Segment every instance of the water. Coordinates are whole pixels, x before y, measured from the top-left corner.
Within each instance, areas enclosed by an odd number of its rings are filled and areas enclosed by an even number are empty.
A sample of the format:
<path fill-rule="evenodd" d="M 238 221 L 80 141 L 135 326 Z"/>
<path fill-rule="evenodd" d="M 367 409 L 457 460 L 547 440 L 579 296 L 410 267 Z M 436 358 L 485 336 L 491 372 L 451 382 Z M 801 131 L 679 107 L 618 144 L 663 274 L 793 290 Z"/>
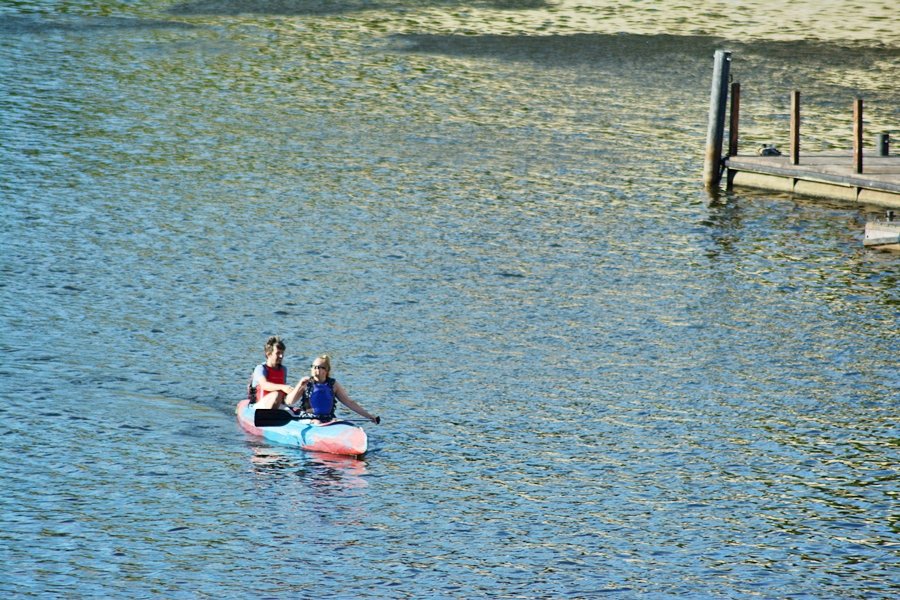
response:
<path fill-rule="evenodd" d="M 785 143 L 790 89 L 805 94 L 804 148 L 846 147 L 852 98 L 865 97 L 869 131 L 897 130 L 900 38 L 889 3 L 817 3 L 717 5 L 702 15 L 679 3 L 408 2 L 222 2 L 17 2 L 0 7 L 2 256 L 3 510 L 0 592 L 18 597 L 527 597 L 887 597 L 898 593 L 898 256 L 867 250 L 860 243 L 868 208 L 743 190 L 710 199 L 700 185 L 713 50 L 728 47 L 744 91 L 742 144 Z M 385 424 L 368 427 L 372 449 L 360 462 L 270 446 L 241 432 L 231 414 L 266 336 L 285 335 L 292 380 L 322 351 L 333 354 L 338 380 Z"/>

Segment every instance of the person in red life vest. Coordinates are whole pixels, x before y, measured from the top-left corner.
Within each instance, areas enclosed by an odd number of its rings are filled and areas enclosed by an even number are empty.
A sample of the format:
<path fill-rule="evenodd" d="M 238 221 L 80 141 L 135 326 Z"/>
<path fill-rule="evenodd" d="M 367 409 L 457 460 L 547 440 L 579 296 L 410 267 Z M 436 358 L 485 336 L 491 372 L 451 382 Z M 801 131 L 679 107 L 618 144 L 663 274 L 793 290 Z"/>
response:
<path fill-rule="evenodd" d="M 335 419 L 336 399 L 353 411 L 376 424 L 380 424 L 380 417 L 373 415 L 350 398 L 349 394 L 334 378 L 330 377 L 331 371 L 330 357 L 326 354 L 316 358 L 311 365 L 311 376 L 302 378 L 294 390 L 299 390 L 300 406 L 292 406 L 293 402 L 286 402 L 293 411 L 303 418 L 312 418 L 324 423 Z"/>
<path fill-rule="evenodd" d="M 285 344 L 278 336 L 272 336 L 266 342 L 264 349 L 266 362 L 257 366 L 252 375 L 248 391 L 248 398 L 255 407 L 265 409 L 279 408 L 286 403 L 291 404 L 295 402 L 301 391 L 299 385 L 294 387 L 287 385 L 287 368 L 282 365 L 285 349 Z"/>

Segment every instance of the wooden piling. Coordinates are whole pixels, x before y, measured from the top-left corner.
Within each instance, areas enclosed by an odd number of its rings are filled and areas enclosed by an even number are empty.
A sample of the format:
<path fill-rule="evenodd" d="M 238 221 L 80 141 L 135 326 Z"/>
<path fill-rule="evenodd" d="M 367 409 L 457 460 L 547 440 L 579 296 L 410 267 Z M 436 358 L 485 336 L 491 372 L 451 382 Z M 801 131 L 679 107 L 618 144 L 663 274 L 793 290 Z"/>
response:
<path fill-rule="evenodd" d="M 799 165 L 800 139 L 800 92 L 796 90 L 792 92 L 791 99 L 790 132 L 790 161 L 792 165 Z"/>
<path fill-rule="evenodd" d="M 728 83 L 730 71 L 731 55 L 730 51 L 716 50 L 714 60 L 714 71 L 711 89 L 709 118 L 704 171 L 704 181 L 707 188 L 718 187 L 722 171 L 722 147 L 724 135 L 725 109 L 727 103 Z"/>
<path fill-rule="evenodd" d="M 863 172 L 863 98 L 856 98 L 853 104 L 853 172 L 859 174 Z"/>
<path fill-rule="evenodd" d="M 729 141 L 728 156 L 736 156 L 738 152 L 739 126 L 740 102 L 740 82 L 732 82 L 731 87 L 730 122 L 729 123 Z"/>

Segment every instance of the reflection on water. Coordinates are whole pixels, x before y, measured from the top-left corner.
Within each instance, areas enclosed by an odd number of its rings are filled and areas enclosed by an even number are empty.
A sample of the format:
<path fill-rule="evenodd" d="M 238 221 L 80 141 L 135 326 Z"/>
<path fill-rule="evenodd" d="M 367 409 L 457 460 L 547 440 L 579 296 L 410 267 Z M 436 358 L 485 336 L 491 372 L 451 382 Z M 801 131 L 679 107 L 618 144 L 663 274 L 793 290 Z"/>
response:
<path fill-rule="evenodd" d="M 267 445 L 261 442 L 249 445 L 252 452 L 250 460 L 255 472 L 262 476 L 296 476 L 312 490 L 315 495 L 327 495 L 336 491 L 364 488 L 368 485 L 365 478 L 368 474 L 365 461 L 352 457 L 304 451 Z"/>
<path fill-rule="evenodd" d="M 712 50 L 728 46 L 745 92 L 745 144 L 784 140 L 791 87 L 804 91 L 810 146 L 841 145 L 850 98 L 865 95 L 871 128 L 896 129 L 897 32 L 889 3 L 749 3 L 701 11 L 682 3 L 423 0 L 419 2 L 25 2 L 0 6 L 0 159 L 1 164 L 0 304 L 4 433 L 0 451 L 5 480 L 1 593 L 20 596 L 243 597 L 249 588 L 268 597 L 592 597 L 600 593 L 698 597 L 891 597 L 896 590 L 897 370 L 900 289 L 896 256 L 862 248 L 865 208 L 743 190 L 709 199 L 700 182 Z M 292 374 L 322 351 L 334 355 L 338 379 L 385 423 L 366 428 L 374 448 L 360 461 L 270 445 L 244 434 L 232 416 L 264 337 L 284 334 Z"/>
<path fill-rule="evenodd" d="M 336 481 L 346 478 L 354 482 L 347 487 L 365 487 L 366 483 L 363 477 L 367 474 L 365 461 L 351 456 L 344 456 L 319 452 L 308 452 L 295 448 L 286 448 L 261 442 L 252 442 L 249 447 L 253 453 L 250 460 L 255 470 L 262 474 L 290 471 L 302 477 L 311 475 L 318 479 L 332 479 Z"/>

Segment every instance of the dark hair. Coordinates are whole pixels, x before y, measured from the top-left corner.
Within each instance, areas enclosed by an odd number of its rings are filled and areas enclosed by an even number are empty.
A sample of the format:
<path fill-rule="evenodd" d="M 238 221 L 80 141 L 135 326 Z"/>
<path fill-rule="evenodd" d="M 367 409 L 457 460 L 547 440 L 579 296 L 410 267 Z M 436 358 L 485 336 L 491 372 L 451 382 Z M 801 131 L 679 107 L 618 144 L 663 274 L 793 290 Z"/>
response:
<path fill-rule="evenodd" d="M 264 349 L 266 357 L 277 347 L 279 350 L 284 351 L 286 346 L 279 336 L 272 336 L 267 340 Z"/>

